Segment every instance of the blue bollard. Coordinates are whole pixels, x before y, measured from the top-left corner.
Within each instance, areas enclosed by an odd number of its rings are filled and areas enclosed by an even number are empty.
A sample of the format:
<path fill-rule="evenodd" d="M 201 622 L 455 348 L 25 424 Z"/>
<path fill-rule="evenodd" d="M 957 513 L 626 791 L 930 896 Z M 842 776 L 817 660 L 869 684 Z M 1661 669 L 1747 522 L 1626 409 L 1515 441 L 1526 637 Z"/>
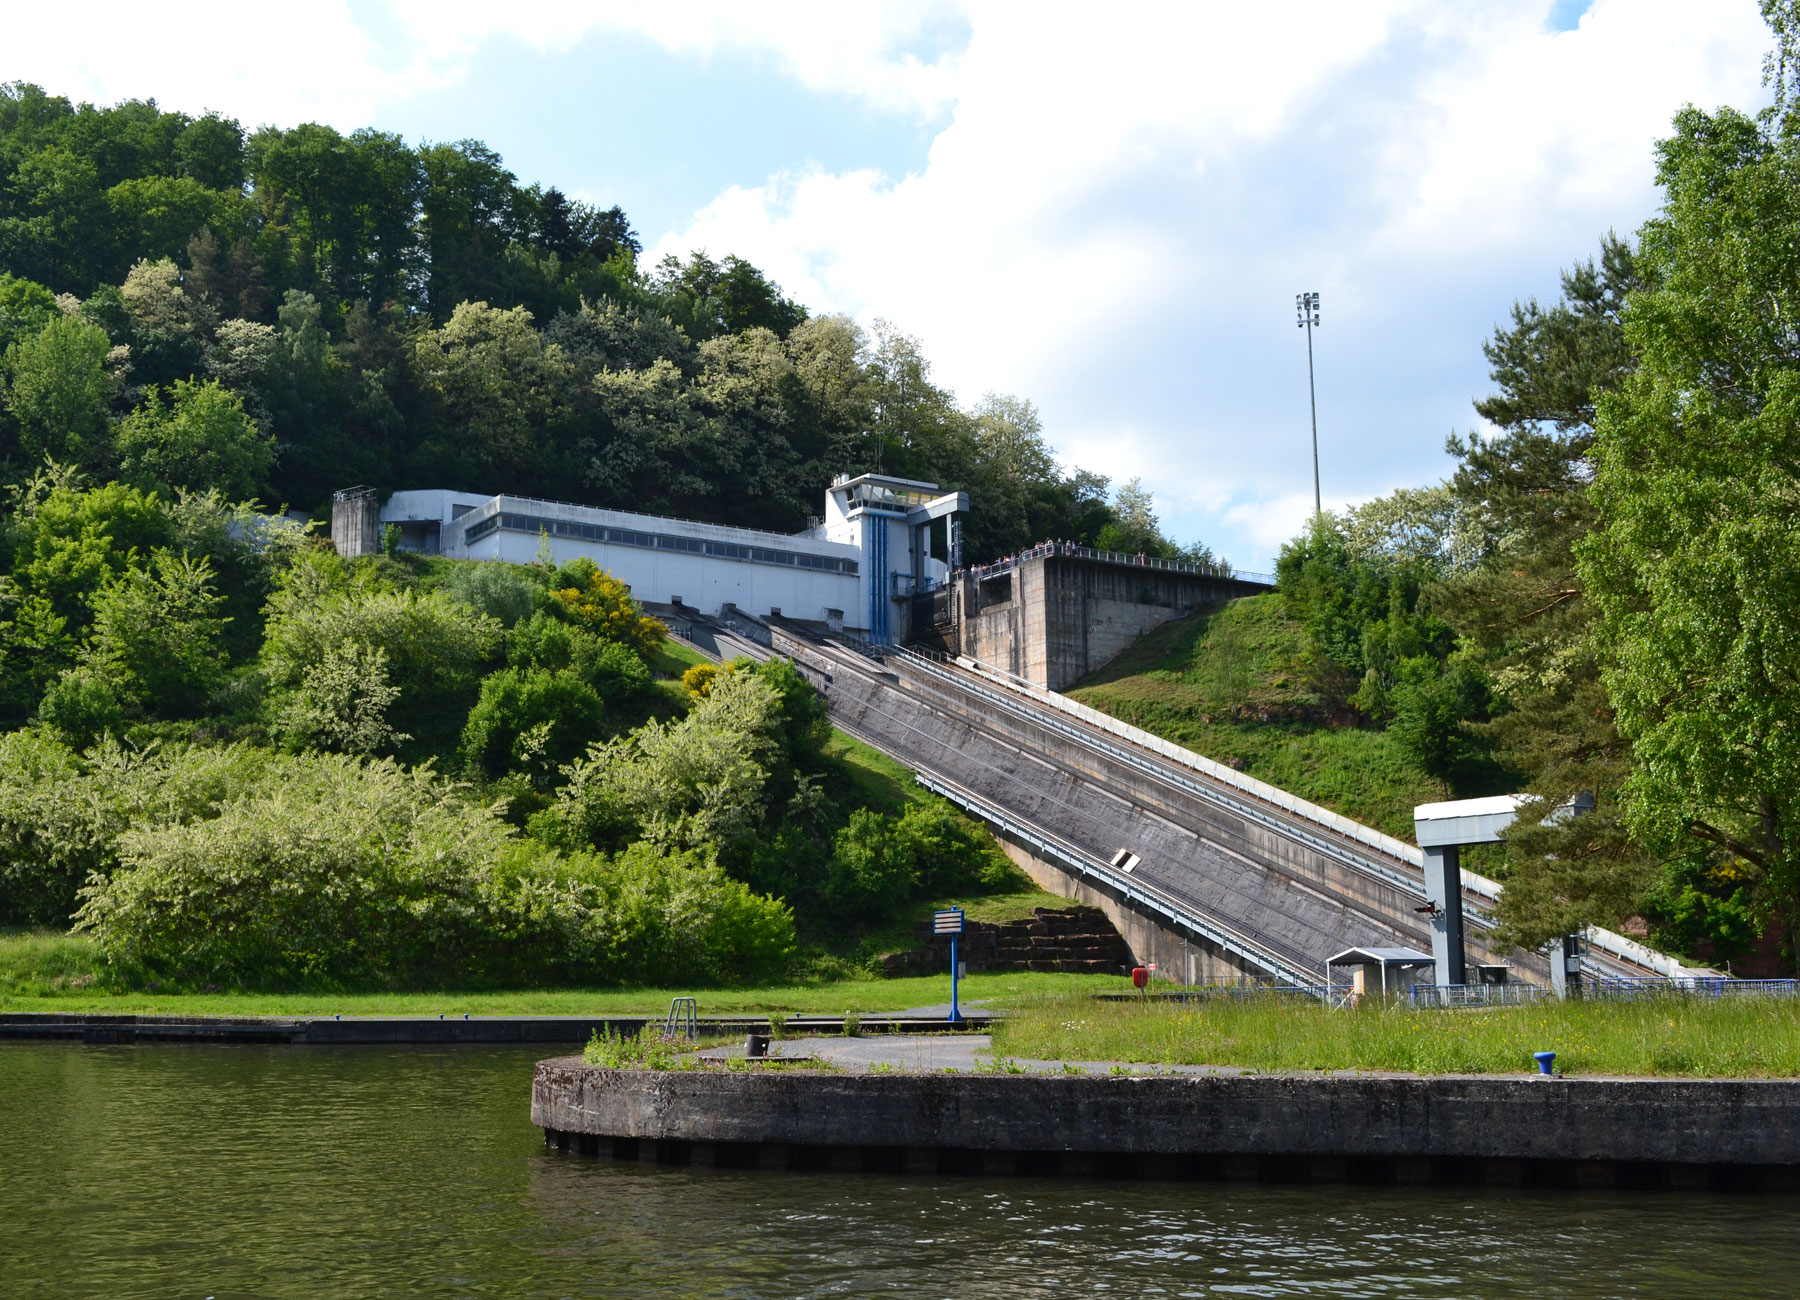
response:
<path fill-rule="evenodd" d="M 1553 1050 L 1533 1054 L 1538 1066 L 1541 1075 L 1549 1077 L 1553 1074 L 1553 1064 L 1556 1054 Z"/>

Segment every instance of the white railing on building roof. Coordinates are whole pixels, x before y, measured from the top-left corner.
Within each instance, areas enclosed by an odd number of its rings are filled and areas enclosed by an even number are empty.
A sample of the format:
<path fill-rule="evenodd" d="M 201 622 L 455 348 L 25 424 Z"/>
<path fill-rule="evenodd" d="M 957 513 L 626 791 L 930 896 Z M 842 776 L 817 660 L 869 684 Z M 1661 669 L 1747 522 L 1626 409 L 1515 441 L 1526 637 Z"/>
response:
<path fill-rule="evenodd" d="M 963 571 L 980 580 L 1007 572 L 1032 559 L 1049 556 L 1080 558 L 1138 567 L 1249 582 L 1267 586 L 1275 585 L 1275 575 L 1234 569 L 1224 565 L 1151 557 L 1142 553 L 1128 554 L 1096 549 L 1065 541 L 1046 541 L 990 564 L 969 566 Z"/>
<path fill-rule="evenodd" d="M 461 523 L 476 515 L 485 516 L 501 511 L 503 501 L 543 505 L 685 525 L 777 539 L 790 543 L 825 541 L 830 545 L 846 546 L 854 543 L 833 542 L 823 538 L 810 537 L 803 533 L 784 533 L 727 524 L 720 524 L 593 505 L 511 494 L 498 494 L 474 511 L 459 517 L 453 522 Z"/>

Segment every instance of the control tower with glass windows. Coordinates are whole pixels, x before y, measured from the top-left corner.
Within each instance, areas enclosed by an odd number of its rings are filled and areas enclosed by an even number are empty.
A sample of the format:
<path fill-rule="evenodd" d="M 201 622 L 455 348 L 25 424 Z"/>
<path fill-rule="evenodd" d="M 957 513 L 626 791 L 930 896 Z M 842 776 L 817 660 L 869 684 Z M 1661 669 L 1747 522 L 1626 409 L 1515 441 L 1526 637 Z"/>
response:
<path fill-rule="evenodd" d="M 585 556 L 629 586 L 640 601 L 717 615 L 728 607 L 756 617 L 781 616 L 884 644 L 905 640 L 914 594 L 940 588 L 960 556 L 961 516 L 969 510 L 966 493 L 939 494 L 935 484 L 871 474 L 837 479 L 827 492 L 824 515 L 802 534 L 781 534 L 521 497 L 429 489 L 395 492 L 379 510 L 380 532 L 395 526 L 400 551 L 531 564 L 546 543 L 557 564 Z M 347 555 L 371 553 L 379 544 L 377 529 L 338 527 L 335 512 L 362 502 L 346 499 L 334 505 L 334 539 Z"/>
<path fill-rule="evenodd" d="M 913 596 L 944 587 L 950 571 L 961 564 L 961 520 L 970 507 L 967 493 L 939 493 L 937 484 L 867 473 L 855 478 L 840 474 L 827 491 L 825 517 L 813 534 L 854 546 L 864 558 L 859 609 L 866 621 L 869 640 L 880 645 L 906 640 Z"/>

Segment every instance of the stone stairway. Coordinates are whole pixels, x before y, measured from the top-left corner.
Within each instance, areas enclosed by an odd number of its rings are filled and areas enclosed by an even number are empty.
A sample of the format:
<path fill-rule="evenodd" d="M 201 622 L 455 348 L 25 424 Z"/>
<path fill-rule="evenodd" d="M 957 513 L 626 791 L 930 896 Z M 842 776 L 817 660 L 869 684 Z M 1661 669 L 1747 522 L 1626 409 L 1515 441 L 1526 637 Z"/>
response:
<path fill-rule="evenodd" d="M 1129 946 L 1099 908 L 1081 906 L 1064 909 L 1035 908 L 1031 917 L 998 923 L 970 922 L 958 942 L 958 955 L 969 973 L 1025 971 L 1126 974 L 1135 962 Z M 920 924 L 920 948 L 887 954 L 882 959 L 883 973 L 889 977 L 948 973 L 951 940 L 931 934 L 930 923 Z"/>

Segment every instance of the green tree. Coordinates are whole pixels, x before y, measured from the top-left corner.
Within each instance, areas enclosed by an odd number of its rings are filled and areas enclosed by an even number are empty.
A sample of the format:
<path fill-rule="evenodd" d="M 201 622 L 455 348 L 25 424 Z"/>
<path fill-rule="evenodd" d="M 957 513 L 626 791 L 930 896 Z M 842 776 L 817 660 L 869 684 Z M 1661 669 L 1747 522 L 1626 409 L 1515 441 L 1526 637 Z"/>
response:
<path fill-rule="evenodd" d="M 783 296 L 778 286 L 766 278 L 757 268 L 738 256 L 729 256 L 720 264 L 699 250 L 684 263 L 672 255 L 665 257 L 654 275 L 651 287 L 669 317 L 696 341 L 761 327 L 783 337 L 807 317 L 804 309 Z"/>
<path fill-rule="evenodd" d="M 1604 685 L 1592 603 L 1577 567 L 1576 547 L 1596 526 L 1592 499 L 1596 403 L 1630 374 L 1636 361 L 1623 329 L 1627 301 L 1648 285 L 1646 269 L 1629 243 L 1609 234 L 1597 256 L 1563 273 L 1561 301 L 1545 307 L 1534 299 L 1515 305 L 1510 319 L 1484 347 L 1497 391 L 1475 405 L 1478 413 L 1501 430 L 1499 437 L 1449 440 L 1459 465 L 1448 485 L 1463 557 L 1430 592 L 1433 608 L 1480 652 L 1496 697 L 1495 718 L 1479 727 L 1503 766 L 1522 775 L 1528 799 L 1507 835 L 1508 886 L 1497 907 L 1505 938 L 1529 948 L 1594 924 L 1613 925 L 1650 907 L 1645 891 L 1655 874 L 1654 860 L 1626 823 L 1623 788 L 1633 763 L 1631 743 L 1619 733 Z M 1577 818 L 1552 815 L 1582 790 L 1598 798 L 1594 813 Z"/>
<path fill-rule="evenodd" d="M 45 693 L 38 707 L 38 719 L 72 749 L 86 749 L 107 733 L 122 731 L 125 714 L 114 685 L 104 674 L 88 667 L 79 667 L 63 674 Z"/>
<path fill-rule="evenodd" d="M 483 302 L 462 302 L 441 329 L 423 331 L 417 337 L 413 361 L 416 373 L 436 403 L 447 443 L 472 472 L 490 481 L 513 482 L 527 480 L 537 466 L 546 425 L 560 418 L 571 395 L 571 369 L 559 346 L 545 343 L 525 308 L 496 309 Z"/>
<path fill-rule="evenodd" d="M 163 715 L 183 716 L 199 712 L 223 679 L 227 658 L 220 645 L 226 621 L 209 563 L 158 549 L 146 569 L 132 568 L 94 598 L 94 625 L 86 656 L 90 664 L 125 696 L 144 708 Z"/>
<path fill-rule="evenodd" d="M 573 671 L 505 668 L 482 679 L 479 699 L 470 713 L 461 739 L 464 759 L 493 778 L 511 771 L 521 771 L 542 787 L 550 785 L 558 769 L 576 759 L 602 734 L 605 708 L 601 697 Z"/>
<path fill-rule="evenodd" d="M 0 271 L 0 352 L 21 339 L 35 336 L 59 314 L 54 295 L 43 285 Z"/>
<path fill-rule="evenodd" d="M 48 457 L 76 464 L 94 460 L 103 445 L 109 407 L 119 385 L 105 366 L 111 346 L 105 330 L 74 317 L 56 317 L 37 334 L 9 345 L 4 356 L 6 379 L 5 406 L 17 422 L 20 450 L 33 461 Z"/>
<path fill-rule="evenodd" d="M 83 635 L 92 617 L 92 603 L 97 594 L 158 547 L 167 546 L 174 538 L 174 524 L 158 494 L 117 483 L 86 490 L 70 477 L 58 480 L 47 476 L 20 501 L 12 522 L 14 546 L 12 577 L 26 606 L 41 603 L 44 617 L 60 620 L 71 637 Z"/>
<path fill-rule="evenodd" d="M 1440 782 L 1448 798 L 1455 780 L 1482 752 L 1464 725 L 1469 719 L 1480 720 L 1487 707 L 1487 690 L 1482 676 L 1465 661 L 1451 660 L 1447 665 L 1429 654 L 1400 659 L 1391 696 L 1393 717 L 1388 729 L 1405 755 L 1425 774 Z"/>
<path fill-rule="evenodd" d="M 1632 742 L 1636 760 L 1626 787 L 1629 824 L 1652 845 L 1671 856 L 1722 862 L 1742 875 L 1760 912 L 1779 931 L 1791 963 L 1800 927 L 1800 646 L 1800 472 L 1792 454 L 1800 431 L 1800 368 L 1789 340 L 1791 304 L 1800 303 L 1800 280 L 1790 252 L 1800 238 L 1800 196 L 1790 180 L 1800 164 L 1800 118 L 1789 100 L 1758 122 L 1729 109 L 1681 112 L 1657 156 L 1664 206 L 1642 231 L 1642 254 L 1654 287 L 1632 296 L 1624 335 L 1639 357 L 1637 369 L 1599 402 L 1593 495 L 1601 528 L 1581 549 L 1581 575 L 1598 610 L 1604 679 L 1622 732 Z M 1799 30 L 1790 5 L 1769 6 L 1785 55 Z"/>
<path fill-rule="evenodd" d="M 254 497 L 266 482 L 274 455 L 270 440 L 247 414 L 242 399 L 216 381 L 177 380 L 166 401 L 162 390 L 148 389 L 143 402 L 120 424 L 114 437 L 118 460 L 125 478 L 150 488 L 216 489 L 233 500 Z"/>

